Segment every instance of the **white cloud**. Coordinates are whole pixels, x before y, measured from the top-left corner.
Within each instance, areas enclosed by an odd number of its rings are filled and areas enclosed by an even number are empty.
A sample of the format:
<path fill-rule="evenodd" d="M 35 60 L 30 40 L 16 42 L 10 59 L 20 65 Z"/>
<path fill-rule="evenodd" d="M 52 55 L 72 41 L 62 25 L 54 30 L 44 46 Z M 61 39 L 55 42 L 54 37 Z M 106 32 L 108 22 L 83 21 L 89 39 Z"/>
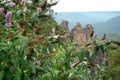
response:
<path fill-rule="evenodd" d="M 52 7 L 52 9 L 56 12 L 73 12 L 88 11 L 120 11 L 120 3 L 119 5 L 120 1 L 118 0 L 60 0 L 58 4 L 57 5 Z"/>

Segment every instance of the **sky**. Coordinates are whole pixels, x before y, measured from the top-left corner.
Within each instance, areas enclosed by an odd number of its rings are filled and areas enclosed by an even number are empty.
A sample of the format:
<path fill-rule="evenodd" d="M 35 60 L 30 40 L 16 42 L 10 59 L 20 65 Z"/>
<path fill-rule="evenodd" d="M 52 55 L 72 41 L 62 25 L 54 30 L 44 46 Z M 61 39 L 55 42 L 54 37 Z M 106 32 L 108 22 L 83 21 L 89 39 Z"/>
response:
<path fill-rule="evenodd" d="M 93 11 L 120 11 L 120 0 L 56 0 L 60 2 L 56 5 L 51 8 L 56 12 L 78 12 Z"/>

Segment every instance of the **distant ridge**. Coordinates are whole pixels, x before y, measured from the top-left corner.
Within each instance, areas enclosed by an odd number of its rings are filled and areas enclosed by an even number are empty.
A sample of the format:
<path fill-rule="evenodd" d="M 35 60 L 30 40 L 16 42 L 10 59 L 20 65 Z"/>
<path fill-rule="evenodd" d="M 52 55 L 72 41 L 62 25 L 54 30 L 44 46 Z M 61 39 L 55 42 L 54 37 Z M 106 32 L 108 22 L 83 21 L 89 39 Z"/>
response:
<path fill-rule="evenodd" d="M 115 17 L 104 22 L 100 23 L 93 24 L 94 27 L 97 34 L 102 33 L 100 32 L 105 33 L 109 33 L 107 34 L 112 33 L 119 33 L 120 35 L 120 16 L 116 16 L 118 17 Z M 97 28 L 98 28 L 98 29 L 97 30 Z"/>
<path fill-rule="evenodd" d="M 60 12 L 56 14 L 58 15 L 54 15 L 55 18 L 58 23 L 61 23 L 63 19 L 64 20 L 70 21 L 69 22 L 69 28 L 70 30 L 75 26 L 77 22 L 81 22 L 79 23 L 83 26 L 81 27 L 84 27 L 88 24 L 92 24 L 95 30 L 96 35 L 97 34 L 112 33 L 120 33 L 120 11 L 114 11 L 108 12 L 102 11 L 104 12 Z"/>

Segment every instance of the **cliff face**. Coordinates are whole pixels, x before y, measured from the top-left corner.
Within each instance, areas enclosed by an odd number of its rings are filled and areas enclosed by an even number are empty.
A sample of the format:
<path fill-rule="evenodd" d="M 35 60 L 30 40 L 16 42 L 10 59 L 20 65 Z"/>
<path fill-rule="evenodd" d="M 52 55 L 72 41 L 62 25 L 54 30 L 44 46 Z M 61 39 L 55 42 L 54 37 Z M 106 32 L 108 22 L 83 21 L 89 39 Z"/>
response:
<path fill-rule="evenodd" d="M 81 24 L 79 23 L 78 22 L 74 28 L 73 28 L 71 32 L 69 31 L 68 22 L 69 21 L 64 20 L 61 25 L 64 30 L 67 34 L 71 34 L 72 38 L 71 36 L 71 40 L 77 42 L 78 45 L 81 46 L 83 45 L 91 42 L 94 34 L 94 30 L 91 24 L 87 24 L 85 28 L 82 28 Z"/>
<path fill-rule="evenodd" d="M 63 29 L 65 32 L 69 33 L 69 29 L 68 24 L 69 22 L 65 20 L 63 20 L 61 24 Z"/>
<path fill-rule="evenodd" d="M 92 41 L 93 36 L 94 32 L 94 30 L 92 26 L 93 25 L 88 24 L 88 26 L 87 24 L 85 28 L 82 28 L 80 24 L 81 23 L 77 23 L 75 27 L 72 29 L 71 34 L 73 37 L 73 41 L 77 42 L 79 46 L 86 44 Z"/>

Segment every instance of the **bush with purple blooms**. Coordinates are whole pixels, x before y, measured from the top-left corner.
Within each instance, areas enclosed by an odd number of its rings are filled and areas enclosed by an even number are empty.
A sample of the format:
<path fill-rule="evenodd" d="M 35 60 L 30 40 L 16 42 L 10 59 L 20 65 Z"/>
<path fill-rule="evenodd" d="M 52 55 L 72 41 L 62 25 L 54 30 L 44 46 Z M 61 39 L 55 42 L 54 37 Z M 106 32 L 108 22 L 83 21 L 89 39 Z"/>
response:
<path fill-rule="evenodd" d="M 53 26 L 56 30 L 57 28 L 56 32 L 57 34 L 61 33 L 59 31 L 60 27 L 57 24 L 52 15 L 50 7 L 54 5 L 53 4 L 49 4 L 48 1 L 44 0 L 11 0 L 7 1 L 8 0 L 0 2 L 0 56 L 0 80 L 25 80 L 30 79 L 35 80 L 39 79 L 42 75 L 46 73 L 45 70 L 45 66 L 44 68 L 42 64 L 46 64 L 43 58 L 43 60 L 40 58 L 42 57 L 46 59 L 45 55 L 46 56 L 48 56 L 51 52 L 51 54 L 54 53 L 53 48 L 54 48 L 52 44 L 49 43 L 53 41 L 51 41 L 47 38 L 52 35 L 52 30 Z M 42 68 L 44 69 L 42 72 Z"/>
<path fill-rule="evenodd" d="M 81 47 L 77 52 L 76 49 L 76 43 L 70 41 L 65 34 L 64 30 L 57 24 L 52 15 L 53 15 L 53 10 L 50 8 L 58 2 L 54 2 L 54 0 L 49 0 L 51 1 L 49 4 L 48 0 L 6 0 L 2 2 L 0 2 L 0 80 L 98 80 L 109 79 L 109 78 L 105 71 L 105 67 L 103 67 L 104 63 L 100 65 L 98 64 L 93 64 L 95 65 L 100 69 L 96 72 L 92 72 L 90 68 L 92 65 L 86 60 L 88 60 L 87 55 L 90 57 L 95 54 L 96 55 L 97 53 L 106 51 L 106 45 L 104 41 L 102 43 L 98 42 L 92 45 L 100 47 L 98 51 L 93 51 L 95 50 L 91 47 L 86 48 L 85 46 Z"/>

